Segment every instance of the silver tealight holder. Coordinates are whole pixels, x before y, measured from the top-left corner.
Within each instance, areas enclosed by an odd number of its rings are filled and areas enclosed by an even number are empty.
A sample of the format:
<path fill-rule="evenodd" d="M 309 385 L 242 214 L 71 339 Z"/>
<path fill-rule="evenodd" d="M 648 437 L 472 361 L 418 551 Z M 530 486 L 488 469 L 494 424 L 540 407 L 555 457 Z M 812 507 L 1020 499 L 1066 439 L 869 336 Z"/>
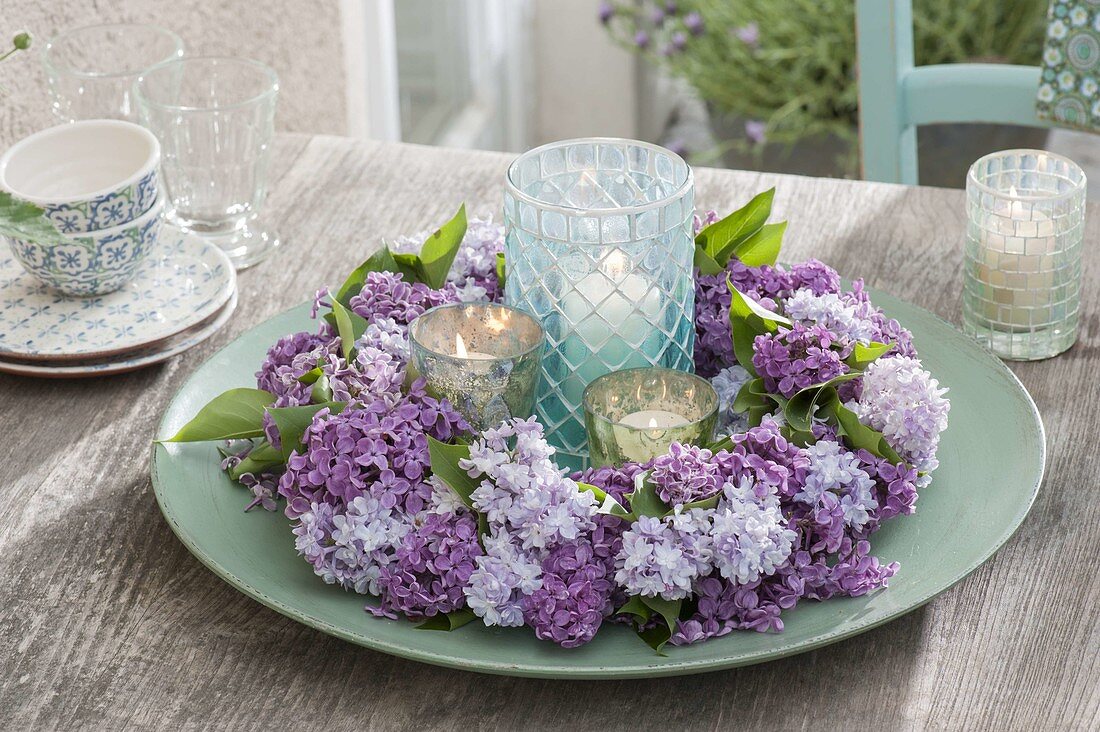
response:
<path fill-rule="evenodd" d="M 516 308 L 488 303 L 458 303 L 440 306 L 429 310 L 412 322 L 409 330 L 413 366 L 431 390 L 451 403 L 477 431 L 493 427 L 508 419 L 529 417 L 533 412 L 545 338 L 543 329 L 534 317 Z"/>

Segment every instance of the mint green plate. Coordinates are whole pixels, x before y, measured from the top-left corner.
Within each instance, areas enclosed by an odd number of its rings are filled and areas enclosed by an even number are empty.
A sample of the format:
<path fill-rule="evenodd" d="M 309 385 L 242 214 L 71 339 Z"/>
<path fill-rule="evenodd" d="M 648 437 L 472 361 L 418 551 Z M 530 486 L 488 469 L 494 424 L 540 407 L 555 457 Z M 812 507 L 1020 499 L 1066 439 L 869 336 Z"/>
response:
<path fill-rule="evenodd" d="M 861 633 L 919 607 L 972 573 L 1012 536 L 1032 505 L 1043 475 L 1045 449 L 1043 427 L 1033 401 L 1011 372 L 996 358 L 931 313 L 877 292 L 874 301 L 912 330 L 924 363 L 949 391 L 953 409 L 940 451 L 941 465 L 931 486 L 922 492 L 915 515 L 893 519 L 872 538 L 873 550 L 885 561 L 899 561 L 902 567 L 887 589 L 859 598 L 839 598 L 824 602 L 805 601 L 783 615 L 785 630 L 781 633 L 738 632 L 694 646 L 669 649 L 665 658 L 657 655 L 625 627 L 607 624 L 590 644 L 570 651 L 536 639 L 528 628 L 492 629 L 473 623 L 450 633 L 415 629 L 412 623 L 375 618 L 363 612 L 364 598 L 323 583 L 296 553 L 288 521 L 281 513 L 243 512 L 250 495 L 220 472 L 214 443 L 155 446 L 151 471 L 155 495 L 172 530 L 198 559 L 237 589 L 286 616 L 327 633 L 385 653 L 449 667 L 518 676 L 577 678 L 631 678 L 694 673 L 756 663 L 806 651 Z M 271 343 L 287 333 L 314 327 L 302 305 L 263 323 L 220 351 L 196 371 L 172 401 L 157 431 L 161 439 L 174 433 L 211 398 L 229 388 L 254 385 L 253 374 Z"/>

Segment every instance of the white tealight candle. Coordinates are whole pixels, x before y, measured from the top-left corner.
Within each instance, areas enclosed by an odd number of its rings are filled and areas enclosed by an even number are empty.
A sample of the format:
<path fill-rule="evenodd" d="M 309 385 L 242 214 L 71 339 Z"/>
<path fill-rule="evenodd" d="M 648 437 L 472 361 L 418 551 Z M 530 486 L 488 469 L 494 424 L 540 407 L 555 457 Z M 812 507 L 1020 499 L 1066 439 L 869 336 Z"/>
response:
<path fill-rule="evenodd" d="M 467 351 L 466 345 L 460 334 L 456 334 L 455 339 L 455 354 L 457 358 L 472 360 L 492 360 L 496 359 L 493 355 L 477 351 Z"/>
<path fill-rule="evenodd" d="M 641 410 L 625 415 L 619 420 L 619 424 L 639 429 L 651 429 L 658 430 L 687 425 L 691 420 L 674 412 L 663 410 Z"/>

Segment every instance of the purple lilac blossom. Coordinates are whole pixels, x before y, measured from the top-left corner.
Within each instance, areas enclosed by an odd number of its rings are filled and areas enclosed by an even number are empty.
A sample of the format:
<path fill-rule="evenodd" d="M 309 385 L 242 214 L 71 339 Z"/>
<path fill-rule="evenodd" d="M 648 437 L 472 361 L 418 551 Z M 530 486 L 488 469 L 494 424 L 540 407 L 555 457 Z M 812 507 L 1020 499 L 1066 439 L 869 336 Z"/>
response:
<path fill-rule="evenodd" d="M 695 279 L 696 303 L 696 329 L 695 358 L 696 370 L 699 375 L 710 378 L 724 368 L 735 364 L 728 314 L 731 300 L 726 277 L 744 295 L 753 299 L 766 309 L 777 311 L 777 302 L 799 289 L 805 288 L 818 295 L 839 292 L 840 282 L 838 273 L 815 259 L 794 266 L 788 271 L 780 267 L 767 266 L 749 267 L 731 258 L 724 273 L 716 275 L 702 275 L 697 272 Z M 697 230 L 711 222 L 709 213 L 706 220 L 697 218 L 696 225 Z"/>
<path fill-rule="evenodd" d="M 388 614 L 398 610 L 413 619 L 444 614 L 463 607 L 466 603 L 463 588 L 468 585 L 477 557 L 483 553 L 478 540 L 477 522 L 470 513 L 458 515 L 429 514 L 420 526 L 404 535 L 394 554 L 394 561 L 383 567 L 378 581 L 381 591 L 382 606 L 377 614 Z"/>
<path fill-rule="evenodd" d="M 871 341 L 894 344 L 895 348 L 889 355 L 915 358 L 917 354 L 912 342 L 911 333 L 896 320 L 888 317 L 881 310 L 872 304 L 862 279 L 857 279 L 852 284 L 852 289 L 840 295 L 846 302 L 856 306 L 856 315 L 870 322 L 875 328 Z"/>
<path fill-rule="evenodd" d="M 434 290 L 422 283 L 406 283 L 402 275 L 389 272 L 369 272 L 360 291 L 349 300 L 349 309 L 370 322 L 380 319 L 389 319 L 405 327 L 431 307 L 460 301 L 454 285 L 446 284 L 442 290 Z"/>
<path fill-rule="evenodd" d="M 914 513 L 918 494 L 918 473 L 916 468 L 903 464 L 895 464 L 884 458 L 880 458 L 865 450 L 857 452 L 863 469 L 876 483 L 876 500 L 879 506 L 876 516 L 876 521 L 883 521 L 898 515 L 906 515 Z"/>
<path fill-rule="evenodd" d="M 295 545 L 300 554 L 311 564 L 316 574 L 329 584 L 336 584 L 361 594 L 378 594 L 381 589 L 379 582 L 382 570 L 393 561 L 395 547 L 409 530 L 409 524 L 401 520 L 392 509 L 386 509 L 378 499 L 362 495 L 349 503 L 344 512 L 337 512 L 328 503 L 315 503 L 299 516 L 292 530 L 296 538 Z"/>
<path fill-rule="evenodd" d="M 279 492 L 287 500 L 286 515 L 295 519 L 313 503 L 328 503 L 339 509 L 361 495 L 373 495 L 389 508 L 398 506 L 411 515 L 419 514 L 431 501 L 432 487 L 425 481 L 430 465 L 426 435 L 445 441 L 468 428 L 463 418 L 445 402 L 427 396 L 422 379 L 410 386 L 409 392 L 391 405 L 388 400 L 376 400 L 332 415 L 327 408 L 319 411 L 303 435 L 304 452 L 292 452 L 279 485 Z"/>
<path fill-rule="evenodd" d="M 805 326 L 797 322 L 791 327 L 780 326 L 777 332 L 756 336 L 753 346 L 754 354 L 752 360 L 755 370 L 763 378 L 766 390 L 789 398 L 802 389 L 824 382 L 848 372 L 848 368 L 843 359 L 848 353 L 832 348 L 837 343 L 835 335 L 820 325 Z"/>
<path fill-rule="evenodd" d="M 809 465 L 809 460 L 804 451 L 784 438 L 777 421 L 766 417 L 759 426 L 733 436 L 730 452 L 740 457 L 746 474 L 752 475 L 757 484 L 757 491 L 763 486 L 773 486 L 782 498 L 790 498 L 802 488 Z"/>
<path fill-rule="evenodd" d="M 542 426 L 533 418 L 507 421 L 498 428 L 485 430 L 471 446 L 469 459 L 462 460 L 459 465 L 475 478 L 481 477 L 481 484 L 470 494 L 474 508 L 485 515 L 491 527 L 498 526 L 509 532 L 525 551 L 542 551 L 561 543 L 574 541 L 593 528 L 593 517 L 597 509 L 594 493 L 580 490 L 575 482 L 565 477 L 552 460 L 553 450 L 543 438 Z M 509 446 L 509 439 L 514 439 L 514 447 Z"/>
<path fill-rule="evenodd" d="M 598 18 L 601 24 L 607 25 L 615 14 L 615 9 L 612 3 L 605 0 L 606 1 L 600 3 L 598 11 Z"/>
<path fill-rule="evenodd" d="M 807 325 L 817 324 L 824 327 L 847 343 L 870 343 L 879 331 L 875 324 L 860 313 L 858 305 L 849 301 L 834 293 L 816 294 L 811 289 L 799 289 L 790 295 L 783 303 L 783 313 L 789 318 Z"/>
<path fill-rule="evenodd" d="M 843 525 L 857 531 L 861 530 L 867 525 L 878 506 L 874 493 L 875 484 L 869 474 L 862 469 L 859 457 L 836 442 L 822 440 L 804 449 L 810 461 L 802 490 L 793 499 L 815 508 L 821 506 L 839 510 Z"/>
<path fill-rule="evenodd" d="M 485 554 L 476 558 L 476 566 L 464 591 L 468 607 L 488 626 L 516 627 L 524 624 L 524 613 L 521 600 L 542 587 L 542 568 L 540 560 L 531 553 L 518 548 L 506 530 L 497 527 L 489 536 L 484 537 Z"/>
<path fill-rule="evenodd" d="M 720 467 L 713 460 L 714 454 L 706 448 L 673 442 L 667 453 L 654 459 L 649 477 L 657 494 L 665 503 L 674 506 L 690 503 L 716 495 L 721 488 Z"/>
<path fill-rule="evenodd" d="M 310 332 L 299 332 L 280 338 L 267 352 L 265 359 L 256 373 L 257 387 L 270 392 L 276 396 L 275 407 L 297 406 L 309 403 L 312 385 L 299 382 L 299 377 L 311 370 L 330 353 L 333 346 L 332 339 Z"/>
<path fill-rule="evenodd" d="M 714 512 L 710 532 L 712 542 L 714 567 L 724 578 L 746 584 L 772 574 L 788 559 L 798 535 L 789 529 L 780 508 L 780 503 L 774 486 L 766 486 L 763 495 L 759 495 L 754 479 L 747 476 L 728 481 L 723 488 L 722 499 Z"/>
<path fill-rule="evenodd" d="M 598 561 L 592 543 L 582 540 L 561 545 L 549 551 L 542 563 L 542 585 L 522 601 L 524 619 L 540 640 L 550 640 L 566 648 L 576 647 L 590 641 L 596 634 L 604 618 L 613 612 L 612 599 L 614 587 L 608 576 L 606 565 Z"/>
<path fill-rule="evenodd" d="M 936 456 L 940 433 L 947 427 L 950 404 L 943 396 L 947 390 L 939 387 L 938 381 L 922 368 L 921 362 L 913 357 L 878 358 L 864 370 L 861 396 L 857 402 L 849 402 L 849 406 L 864 424 L 882 433 L 889 445 L 920 471 L 932 471 L 939 465 Z"/>
<path fill-rule="evenodd" d="M 616 572 L 615 579 L 629 594 L 650 597 L 659 596 L 667 600 L 685 599 L 691 592 L 692 584 L 699 576 L 703 558 L 694 549 L 710 552 L 703 543 L 706 539 L 699 533 L 699 543 L 690 546 L 682 540 L 681 534 L 667 522 L 655 517 L 641 516 L 622 535 L 622 548 L 616 560 Z"/>

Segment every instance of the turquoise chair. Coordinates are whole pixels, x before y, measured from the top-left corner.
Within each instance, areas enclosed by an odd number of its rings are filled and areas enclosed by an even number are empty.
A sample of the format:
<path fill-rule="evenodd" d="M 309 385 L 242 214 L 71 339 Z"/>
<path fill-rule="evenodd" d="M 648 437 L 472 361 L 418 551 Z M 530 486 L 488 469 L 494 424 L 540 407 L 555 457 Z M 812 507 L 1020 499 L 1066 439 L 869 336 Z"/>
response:
<path fill-rule="evenodd" d="M 1035 115 L 1035 98 L 1040 80 L 1039 67 L 992 64 L 952 64 L 914 67 L 912 8 L 911 0 L 856 0 L 860 135 L 863 175 L 866 180 L 916 185 L 918 181 L 916 139 L 916 126 L 941 123 L 993 123 L 1040 127 L 1052 126 Z"/>

